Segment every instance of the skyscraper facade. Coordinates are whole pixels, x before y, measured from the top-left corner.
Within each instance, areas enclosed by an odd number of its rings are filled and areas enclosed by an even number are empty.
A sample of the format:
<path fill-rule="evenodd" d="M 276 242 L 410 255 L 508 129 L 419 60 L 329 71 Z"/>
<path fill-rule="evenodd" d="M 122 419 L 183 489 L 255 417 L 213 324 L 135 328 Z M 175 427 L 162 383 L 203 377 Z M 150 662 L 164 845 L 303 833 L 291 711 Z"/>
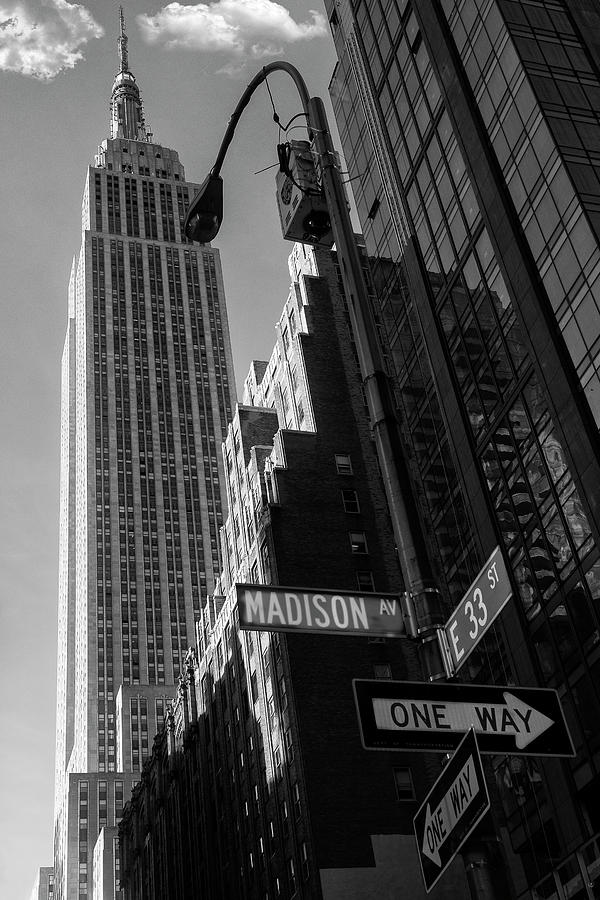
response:
<path fill-rule="evenodd" d="M 571 760 L 500 758 L 493 761 L 504 817 L 502 831 L 518 897 L 597 897 L 600 862 L 600 656 L 600 380 L 600 180 L 600 103 L 599 4 L 594 0 L 342 0 L 326 3 L 339 60 L 331 91 L 378 295 L 413 483 L 434 569 L 449 605 L 457 602 L 495 545 L 500 544 L 511 573 L 514 597 L 476 660 L 460 674 L 480 680 L 548 685 L 558 689 L 577 750 Z"/>
<path fill-rule="evenodd" d="M 172 694 L 202 606 L 219 570 L 218 532 L 223 514 L 221 445 L 232 412 L 233 369 L 219 252 L 209 246 L 192 247 L 182 234 L 182 222 L 195 186 L 187 182 L 177 152 L 156 142 L 145 124 L 139 88 L 128 66 L 127 41 L 122 12 L 119 45 L 120 69 L 112 86 L 110 129 L 86 175 L 82 209 L 82 246 L 73 266 L 69 290 L 68 324 L 63 361 L 60 572 L 55 831 L 55 896 L 63 900 L 92 896 L 92 881 L 102 885 L 102 897 L 111 897 L 118 888 L 118 856 L 112 859 L 117 840 L 114 828 L 165 715 L 165 702 Z M 112 874 L 93 870 L 110 862 Z"/>

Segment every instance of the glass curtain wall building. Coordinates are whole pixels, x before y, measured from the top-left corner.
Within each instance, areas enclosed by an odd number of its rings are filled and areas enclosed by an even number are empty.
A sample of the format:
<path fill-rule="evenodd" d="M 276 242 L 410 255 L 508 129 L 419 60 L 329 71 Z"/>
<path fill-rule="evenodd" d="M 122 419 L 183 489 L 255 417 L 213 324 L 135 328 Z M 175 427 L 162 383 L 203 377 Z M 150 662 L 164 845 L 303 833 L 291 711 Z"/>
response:
<path fill-rule="evenodd" d="M 380 303 L 380 313 L 414 485 L 436 575 L 450 605 L 457 602 L 495 545 L 500 544 L 511 571 L 513 599 L 467 674 L 476 679 L 552 686 L 559 691 L 578 753 L 573 760 L 498 758 L 493 760 L 503 811 L 502 831 L 518 897 L 598 897 L 600 803 L 600 358 L 600 5 L 594 0 L 338 0 L 326 3 L 339 61 L 330 89 Z"/>
<path fill-rule="evenodd" d="M 187 182 L 177 152 L 157 143 L 145 125 L 139 89 L 128 65 L 126 36 L 121 12 L 120 67 L 112 88 L 110 133 L 86 175 L 82 213 L 82 247 L 74 263 L 69 292 L 68 326 L 63 361 L 59 631 L 55 836 L 55 896 L 61 900 L 91 897 L 93 881 L 103 884 L 104 898 L 118 890 L 117 820 L 151 750 L 154 733 L 162 724 L 188 649 L 195 639 L 195 624 L 220 567 L 218 532 L 223 520 L 221 445 L 232 413 L 233 370 L 219 253 L 208 245 L 193 248 L 182 234 L 182 221 L 196 186 Z M 94 870 L 108 864 L 110 873 Z"/>

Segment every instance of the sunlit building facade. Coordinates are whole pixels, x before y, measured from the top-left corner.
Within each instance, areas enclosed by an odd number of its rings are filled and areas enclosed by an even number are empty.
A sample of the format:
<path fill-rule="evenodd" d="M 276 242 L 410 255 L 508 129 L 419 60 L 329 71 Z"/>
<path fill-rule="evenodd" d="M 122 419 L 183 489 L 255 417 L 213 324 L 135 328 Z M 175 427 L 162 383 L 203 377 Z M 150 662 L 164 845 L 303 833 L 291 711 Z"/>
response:
<path fill-rule="evenodd" d="M 116 825 L 164 717 L 204 603 L 220 567 L 218 532 L 223 520 L 221 444 L 230 421 L 235 387 L 219 253 L 208 245 L 193 248 L 182 235 L 182 222 L 195 186 L 187 182 L 177 152 L 156 142 L 145 124 L 139 89 L 128 65 L 127 42 L 121 13 L 120 68 L 112 88 L 110 132 L 86 174 L 82 210 L 82 246 L 73 266 L 69 288 L 68 323 L 63 360 L 59 630 L 55 826 L 55 896 L 61 900 L 91 897 L 93 882 L 104 900 L 119 890 Z"/>
<path fill-rule="evenodd" d="M 500 544 L 511 573 L 514 595 L 497 628 L 462 674 L 483 681 L 546 685 L 558 689 L 577 749 L 569 760 L 498 758 L 493 761 L 503 811 L 502 835 L 518 898 L 595 897 L 600 889 L 600 669 L 600 221 L 600 117 L 600 5 L 594 0 L 414 0 L 329 0 L 326 4 L 339 60 L 330 89 L 373 272 L 415 492 L 437 579 L 449 605 L 456 604 L 495 545 Z"/>
<path fill-rule="evenodd" d="M 54 871 L 52 867 L 41 867 L 38 871 L 30 897 L 30 900 L 54 900 Z"/>

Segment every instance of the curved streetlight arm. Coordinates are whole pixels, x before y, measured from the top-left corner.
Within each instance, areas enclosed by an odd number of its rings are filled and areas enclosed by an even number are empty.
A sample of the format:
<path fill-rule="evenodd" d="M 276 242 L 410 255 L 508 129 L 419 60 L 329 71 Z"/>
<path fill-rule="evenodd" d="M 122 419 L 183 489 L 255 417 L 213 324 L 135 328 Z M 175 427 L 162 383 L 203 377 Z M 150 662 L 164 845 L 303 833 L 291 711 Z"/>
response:
<path fill-rule="evenodd" d="M 275 61 L 263 67 L 247 86 L 230 119 L 214 165 L 211 171 L 211 175 L 218 176 L 241 115 L 248 104 L 256 88 L 265 81 L 269 74 L 275 71 L 285 71 L 292 77 L 299 93 L 305 115 L 309 118 L 309 94 L 305 81 L 296 67 L 285 61 Z M 310 121 L 308 127 L 310 132 Z"/>
<path fill-rule="evenodd" d="M 204 243 L 212 240 L 219 231 L 223 210 L 223 186 L 220 171 L 240 118 L 256 89 L 273 71 L 284 71 L 291 76 L 298 90 L 318 161 L 323 192 L 327 203 L 344 286 L 348 300 L 348 308 L 363 380 L 365 393 L 391 517 L 393 531 L 406 586 L 413 599 L 416 627 L 420 637 L 424 664 L 431 680 L 446 677 L 450 671 L 438 637 L 443 619 L 439 591 L 434 584 L 413 496 L 396 413 L 392 387 L 386 372 L 348 207 L 323 103 L 320 97 L 310 98 L 303 78 L 294 66 L 284 61 L 275 61 L 264 66 L 247 86 L 230 119 L 212 170 L 189 207 L 184 228 L 187 237 Z"/>

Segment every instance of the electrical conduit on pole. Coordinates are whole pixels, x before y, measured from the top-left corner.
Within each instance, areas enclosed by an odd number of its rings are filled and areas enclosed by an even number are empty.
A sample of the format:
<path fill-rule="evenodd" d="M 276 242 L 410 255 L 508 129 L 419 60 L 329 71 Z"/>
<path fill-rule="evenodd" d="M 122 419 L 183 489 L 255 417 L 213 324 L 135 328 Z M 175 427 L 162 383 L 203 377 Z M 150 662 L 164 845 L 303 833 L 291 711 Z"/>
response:
<path fill-rule="evenodd" d="M 349 302 L 349 310 L 361 368 L 368 406 L 400 561 L 409 594 L 415 604 L 415 615 L 423 667 L 431 681 L 447 678 L 453 671 L 444 647 L 442 627 L 444 618 L 439 591 L 434 585 L 422 540 L 399 430 L 391 384 L 384 367 L 359 254 L 322 100 L 315 96 L 309 101 L 308 116 L 321 169 L 322 184 L 328 204 L 341 271 Z M 473 900 L 498 900 L 491 877 L 489 853 L 483 843 L 473 841 L 466 845 L 463 855 L 469 888 Z M 411 523 L 410 512 L 414 517 L 416 527 Z"/>
<path fill-rule="evenodd" d="M 444 619 L 439 593 L 431 578 L 429 565 L 419 528 L 417 514 L 403 450 L 390 380 L 385 369 L 362 267 L 362 263 L 352 227 L 344 190 L 322 100 L 318 96 L 309 100 L 307 113 L 321 170 L 321 181 L 328 205 L 343 281 L 348 297 L 350 314 L 376 446 L 390 513 L 395 540 L 408 594 L 413 603 L 424 671 L 431 681 L 447 677 L 450 673 L 438 634 Z"/>

